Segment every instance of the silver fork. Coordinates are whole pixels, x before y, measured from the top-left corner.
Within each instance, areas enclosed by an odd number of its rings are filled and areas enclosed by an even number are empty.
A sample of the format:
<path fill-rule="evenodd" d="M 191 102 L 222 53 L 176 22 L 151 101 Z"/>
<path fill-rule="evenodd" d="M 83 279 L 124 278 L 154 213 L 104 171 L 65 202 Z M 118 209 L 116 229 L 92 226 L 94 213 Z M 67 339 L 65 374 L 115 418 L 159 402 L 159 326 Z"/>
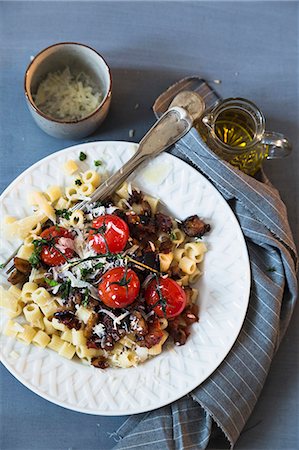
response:
<path fill-rule="evenodd" d="M 115 173 L 110 177 L 100 186 L 93 193 L 88 200 L 81 201 L 70 208 L 71 211 L 82 210 L 90 203 L 109 197 L 132 173 L 139 165 L 147 159 L 152 158 L 156 156 L 174 144 L 181 138 L 191 129 L 193 122 L 193 117 L 183 108 L 178 106 L 168 109 L 157 121 L 153 126 L 145 135 L 140 142 L 137 152 Z M 2 264 L 2 269 L 7 267 L 16 255 L 20 247 Z M 12 265 L 5 273 L 10 273 L 14 266 Z"/>

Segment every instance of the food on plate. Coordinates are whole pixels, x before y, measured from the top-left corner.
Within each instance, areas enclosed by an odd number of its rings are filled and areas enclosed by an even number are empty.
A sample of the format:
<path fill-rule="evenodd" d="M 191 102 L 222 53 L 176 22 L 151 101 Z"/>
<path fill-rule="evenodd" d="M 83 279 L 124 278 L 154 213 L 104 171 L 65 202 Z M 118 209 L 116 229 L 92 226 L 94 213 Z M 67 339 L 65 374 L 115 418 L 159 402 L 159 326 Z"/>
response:
<path fill-rule="evenodd" d="M 89 76 L 83 72 L 76 75 L 72 73 L 68 66 L 63 71 L 49 72 L 46 77 L 39 85 L 36 93 L 33 97 L 35 104 L 39 110 L 55 119 L 59 120 L 70 121 L 79 120 L 87 116 L 97 109 L 103 99 L 103 94 L 93 87 L 92 82 Z"/>
<path fill-rule="evenodd" d="M 50 348 L 66 358 L 71 359 L 75 356 L 97 368 L 119 367 L 124 368 L 134 366 L 161 353 L 165 342 L 183 345 L 192 331 L 190 326 L 199 320 L 197 300 L 198 292 L 192 285 L 198 280 L 201 274 L 199 266 L 207 249 L 202 237 L 211 227 L 195 214 L 181 221 L 159 210 L 159 200 L 144 193 L 129 183 L 124 183 L 112 197 L 102 202 L 89 203 L 84 210 L 71 211 L 71 207 L 77 202 L 90 196 L 102 180 L 97 170 L 88 170 L 75 176 L 72 185 L 63 189 L 54 185 L 45 192 L 30 193 L 29 200 L 35 210 L 29 217 L 17 220 L 11 217 L 5 219 L 5 229 L 11 238 L 22 238 L 23 242 L 14 261 L 15 267 L 7 280 L 12 284 L 9 288 L 0 287 L 1 304 L 10 316 L 3 333 L 27 344 Z"/>

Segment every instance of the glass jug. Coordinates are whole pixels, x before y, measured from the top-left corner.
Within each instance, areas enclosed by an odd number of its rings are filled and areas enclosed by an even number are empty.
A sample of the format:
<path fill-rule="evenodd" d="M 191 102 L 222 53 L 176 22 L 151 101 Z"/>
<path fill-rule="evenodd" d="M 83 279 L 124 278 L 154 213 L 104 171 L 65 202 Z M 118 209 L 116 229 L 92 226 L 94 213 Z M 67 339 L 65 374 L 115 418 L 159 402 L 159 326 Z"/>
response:
<path fill-rule="evenodd" d="M 284 157 L 290 154 L 292 146 L 286 137 L 279 133 L 265 131 L 265 119 L 263 114 L 254 103 L 242 98 L 230 98 L 221 101 L 203 117 L 197 128 L 209 147 L 223 159 L 227 161 L 249 175 L 254 175 L 260 168 L 264 159 L 275 159 Z"/>

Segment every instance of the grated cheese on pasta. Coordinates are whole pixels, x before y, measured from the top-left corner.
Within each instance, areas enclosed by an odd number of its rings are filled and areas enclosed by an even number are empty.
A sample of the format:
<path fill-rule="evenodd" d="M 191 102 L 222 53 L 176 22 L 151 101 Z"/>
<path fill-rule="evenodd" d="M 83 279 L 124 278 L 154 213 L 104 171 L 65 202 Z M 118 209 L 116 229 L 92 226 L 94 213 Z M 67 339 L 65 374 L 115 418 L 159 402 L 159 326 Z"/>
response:
<path fill-rule="evenodd" d="M 94 89 L 89 76 L 82 72 L 76 76 L 73 75 L 68 66 L 64 71 L 50 72 L 47 76 L 40 84 L 36 93 L 33 97 L 36 106 L 43 112 L 49 115 L 55 119 L 69 121 L 82 119 L 92 113 L 100 104 L 103 98 L 102 93 Z"/>

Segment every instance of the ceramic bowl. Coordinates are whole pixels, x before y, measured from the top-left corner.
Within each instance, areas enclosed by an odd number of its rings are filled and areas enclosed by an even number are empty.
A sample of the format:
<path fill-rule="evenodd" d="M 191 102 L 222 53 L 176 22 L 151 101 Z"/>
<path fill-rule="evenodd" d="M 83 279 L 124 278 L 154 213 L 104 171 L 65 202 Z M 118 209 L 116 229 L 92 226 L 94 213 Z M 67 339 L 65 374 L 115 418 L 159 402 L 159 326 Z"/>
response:
<path fill-rule="evenodd" d="M 96 51 L 87 45 L 71 42 L 66 42 L 62 43 L 58 43 L 46 48 L 36 55 L 27 68 L 25 75 L 24 84 L 25 94 L 28 106 L 33 118 L 39 127 L 48 134 L 57 138 L 72 139 L 76 139 L 86 137 L 95 131 L 100 125 L 108 114 L 111 101 L 112 81 L 110 69 L 102 56 Z M 69 67 L 72 73 L 76 74 L 82 72 L 86 73 L 90 78 L 94 86 L 101 91 L 103 95 L 103 99 L 98 108 L 84 118 L 70 121 L 60 120 L 54 118 L 44 113 L 36 106 L 33 98 L 41 81 L 46 77 L 49 72 L 63 71 L 66 67 Z"/>

